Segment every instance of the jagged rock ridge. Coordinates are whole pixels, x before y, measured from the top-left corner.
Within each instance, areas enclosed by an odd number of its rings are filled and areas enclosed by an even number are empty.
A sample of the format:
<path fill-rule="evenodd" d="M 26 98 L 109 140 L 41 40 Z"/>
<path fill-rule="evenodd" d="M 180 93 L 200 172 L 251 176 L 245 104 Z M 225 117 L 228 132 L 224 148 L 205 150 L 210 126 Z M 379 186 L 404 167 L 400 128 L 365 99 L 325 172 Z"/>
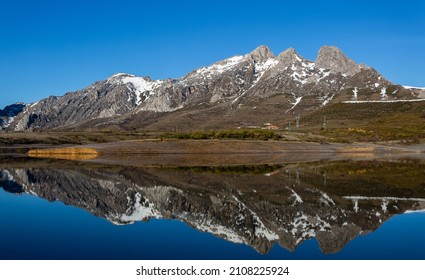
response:
<path fill-rule="evenodd" d="M 346 56 L 338 48 L 325 46 L 320 49 L 316 61 L 310 61 L 303 58 L 291 47 L 275 57 L 267 46 L 261 46 L 250 53 L 229 58 L 206 67 L 199 68 L 179 79 L 153 80 L 148 77 L 142 77 L 121 73 L 114 75 L 103 81 L 97 82 L 84 89 L 57 97 L 52 96 L 27 106 L 15 119 L 8 124 L 8 129 L 18 131 L 52 129 L 80 129 L 110 127 L 118 129 L 158 128 L 165 129 L 181 124 L 181 119 L 189 118 L 194 121 L 192 126 L 233 126 L 254 124 L 261 121 L 252 109 L 267 111 L 267 119 L 284 119 L 294 113 L 303 114 L 341 100 L 372 100 L 378 98 L 384 100 L 415 98 L 418 94 L 404 88 L 394 86 L 389 93 L 389 87 L 393 85 L 372 68 L 358 65 Z M 221 124 L 212 124 L 214 117 L 224 117 Z M 181 118 L 177 118 L 178 112 L 185 112 Z M 269 103 L 276 104 L 269 107 Z"/>

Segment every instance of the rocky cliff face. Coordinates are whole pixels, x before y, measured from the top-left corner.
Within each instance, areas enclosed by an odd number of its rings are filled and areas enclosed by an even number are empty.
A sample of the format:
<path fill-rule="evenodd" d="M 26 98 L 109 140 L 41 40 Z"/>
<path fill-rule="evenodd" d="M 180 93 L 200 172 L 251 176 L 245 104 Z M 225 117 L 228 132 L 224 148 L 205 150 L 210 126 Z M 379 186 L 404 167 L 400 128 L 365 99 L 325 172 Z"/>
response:
<path fill-rule="evenodd" d="M 342 51 L 335 47 L 331 46 L 323 46 L 320 50 L 317 58 L 315 62 L 316 69 L 317 68 L 329 69 L 331 73 L 338 74 L 338 73 L 342 74 L 346 74 L 348 76 L 352 76 L 360 72 L 361 72 L 361 67 L 347 57 L 345 55 Z"/>
<path fill-rule="evenodd" d="M 101 127 L 113 127 L 119 129 L 138 128 L 169 129 L 178 125 L 185 119 L 199 119 L 191 124 L 195 126 L 223 126 L 254 125 L 262 121 L 256 119 L 257 114 L 252 110 L 267 112 L 267 119 L 284 119 L 295 113 L 304 114 L 335 102 L 346 100 L 380 100 L 409 99 L 417 97 L 418 93 L 411 90 L 393 86 L 390 93 L 389 88 L 392 84 L 373 69 L 358 65 L 342 53 L 338 48 L 325 46 L 320 49 L 316 61 L 310 61 L 303 58 L 291 47 L 275 57 L 267 46 L 261 46 L 246 55 L 235 56 L 195 70 L 180 79 L 152 80 L 148 77 L 139 77 L 128 74 L 117 74 L 79 91 L 68 93 L 60 97 L 50 97 L 25 107 L 23 111 L 8 125 L 8 129 L 18 131 L 52 129 L 83 129 Z M 215 118 L 225 117 L 221 123 L 210 123 Z M 148 127 L 154 123 L 159 123 L 163 126 Z"/>
<path fill-rule="evenodd" d="M 350 176 L 344 168 L 334 173 L 328 173 L 338 167 L 347 167 L 346 163 L 337 164 L 332 167 L 322 166 L 296 168 L 277 166 L 263 174 L 258 173 L 258 167 L 244 167 L 245 173 L 238 175 L 241 171 L 241 167 L 217 169 L 215 173 L 208 169 L 144 169 L 124 167 L 120 168 L 96 165 L 85 168 L 81 165 L 77 168 L 61 167 L 59 161 L 54 169 L 41 166 L 37 168 L 4 168 L 0 170 L 0 186 L 9 192 L 34 194 L 50 201 L 59 200 L 66 204 L 82 208 L 115 224 L 129 224 L 154 218 L 165 219 L 177 219 L 201 231 L 210 233 L 231 242 L 247 244 L 262 253 L 267 253 L 276 243 L 291 251 L 307 239 L 316 238 L 322 251 L 326 253 L 335 253 L 341 250 L 347 242 L 362 234 L 375 230 L 385 221 L 395 214 L 425 208 L 425 195 L 419 183 L 414 187 L 392 186 L 380 183 L 380 172 L 378 169 L 363 188 L 361 178 L 351 181 L 346 178 Z M 386 170 L 391 169 L 395 179 L 398 173 L 397 164 L 371 162 L 348 165 L 352 172 L 372 172 L 374 166 Z M 329 177 L 325 179 L 323 173 L 327 170 Z M 406 168 L 404 164 L 400 172 L 405 172 Z M 383 197 L 379 192 L 386 192 Z"/>

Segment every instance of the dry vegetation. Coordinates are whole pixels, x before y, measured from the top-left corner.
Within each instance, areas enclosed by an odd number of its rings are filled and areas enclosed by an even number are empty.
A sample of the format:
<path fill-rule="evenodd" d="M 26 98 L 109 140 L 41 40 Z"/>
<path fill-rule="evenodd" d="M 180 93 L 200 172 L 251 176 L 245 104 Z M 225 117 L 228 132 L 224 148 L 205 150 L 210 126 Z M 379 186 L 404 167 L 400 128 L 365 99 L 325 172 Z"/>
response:
<path fill-rule="evenodd" d="M 88 160 L 98 158 L 99 152 L 94 149 L 90 148 L 76 147 L 70 147 L 68 148 L 42 149 L 37 149 L 31 150 L 27 153 L 30 157 L 45 158 L 66 159 L 73 160 Z"/>

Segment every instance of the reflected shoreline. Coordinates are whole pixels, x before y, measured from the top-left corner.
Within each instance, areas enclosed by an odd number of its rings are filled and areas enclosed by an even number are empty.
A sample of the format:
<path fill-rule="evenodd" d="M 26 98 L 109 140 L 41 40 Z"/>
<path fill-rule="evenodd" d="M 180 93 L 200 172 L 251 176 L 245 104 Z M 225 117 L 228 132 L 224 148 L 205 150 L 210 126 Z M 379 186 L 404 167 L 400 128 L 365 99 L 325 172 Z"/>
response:
<path fill-rule="evenodd" d="M 65 147 L 60 146 L 56 147 L 34 148 L 27 153 L 32 157 L 74 160 L 84 160 L 112 164 L 136 166 L 184 166 L 235 165 L 270 164 L 309 162 L 324 160 L 345 160 L 349 159 L 360 160 L 368 160 L 393 157 L 394 158 L 406 156 L 417 157 L 425 157 L 425 149 L 422 145 L 410 146 L 374 144 L 372 143 L 324 143 L 279 141 L 232 140 L 131 140 L 133 141 L 116 142 Z"/>

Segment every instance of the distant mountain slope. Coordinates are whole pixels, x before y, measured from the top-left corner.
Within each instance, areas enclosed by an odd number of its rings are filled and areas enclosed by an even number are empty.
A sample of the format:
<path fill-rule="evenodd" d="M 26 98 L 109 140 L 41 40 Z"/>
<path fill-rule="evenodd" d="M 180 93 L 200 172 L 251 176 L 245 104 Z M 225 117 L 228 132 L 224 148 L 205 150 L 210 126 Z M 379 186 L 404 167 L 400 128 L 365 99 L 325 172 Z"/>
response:
<path fill-rule="evenodd" d="M 6 106 L 2 111 L 0 108 L 0 130 L 1 130 L 6 127 L 11 123 L 12 123 L 15 117 L 24 110 L 25 106 L 23 103 L 17 103 L 10 105 Z"/>
<path fill-rule="evenodd" d="M 305 114 L 332 103 L 344 101 L 415 99 L 423 95 L 421 89 L 409 89 L 394 85 L 372 68 L 357 64 L 336 47 L 323 46 L 314 62 L 302 58 L 292 47 L 275 56 L 267 46 L 261 46 L 244 56 L 235 56 L 195 70 L 178 79 L 156 80 L 122 73 L 114 75 L 105 80 L 97 82 L 84 89 L 66 94 L 60 97 L 51 96 L 25 107 L 22 113 L 6 125 L 9 130 L 22 131 L 29 130 L 62 129 L 80 130 L 98 128 L 121 129 L 137 129 L 142 128 L 170 130 L 179 127 L 200 128 L 258 126 L 265 122 L 283 120 L 295 114 Z"/>

